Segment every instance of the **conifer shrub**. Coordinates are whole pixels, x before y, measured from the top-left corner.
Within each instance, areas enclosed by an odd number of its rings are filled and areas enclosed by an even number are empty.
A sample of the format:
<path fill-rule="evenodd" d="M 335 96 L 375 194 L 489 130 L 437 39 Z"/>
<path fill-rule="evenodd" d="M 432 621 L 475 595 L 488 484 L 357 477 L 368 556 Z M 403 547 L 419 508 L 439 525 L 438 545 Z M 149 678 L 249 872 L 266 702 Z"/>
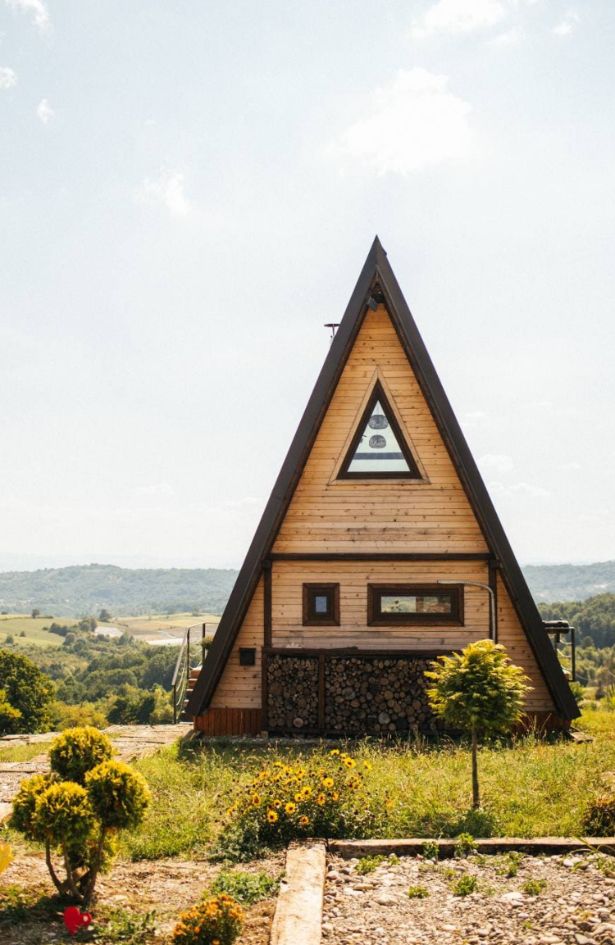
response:
<path fill-rule="evenodd" d="M 180 914 L 179 919 L 172 936 L 172 945 L 233 945 L 242 930 L 244 915 L 242 908 L 232 897 L 222 893 L 214 897 L 204 900 L 191 909 Z"/>
<path fill-rule="evenodd" d="M 107 735 L 92 726 L 84 726 L 69 729 L 53 741 L 49 754 L 51 769 L 62 780 L 74 781 L 79 784 L 84 784 L 87 773 L 99 764 L 111 758 L 113 754 L 113 744 Z"/>
<path fill-rule="evenodd" d="M 114 853 L 115 836 L 119 830 L 137 826 L 142 820 L 150 800 L 150 793 L 144 778 L 125 764 L 110 760 L 112 746 L 108 738 L 95 729 L 86 727 L 68 730 L 54 742 L 50 754 L 52 771 L 46 775 L 37 775 L 23 782 L 14 802 L 11 826 L 31 839 L 45 844 L 46 861 L 52 880 L 61 895 L 67 895 L 81 903 L 88 904 L 92 898 L 99 873 L 109 867 Z M 60 878 L 53 862 L 53 854 L 61 854 L 65 872 L 64 878 Z"/>

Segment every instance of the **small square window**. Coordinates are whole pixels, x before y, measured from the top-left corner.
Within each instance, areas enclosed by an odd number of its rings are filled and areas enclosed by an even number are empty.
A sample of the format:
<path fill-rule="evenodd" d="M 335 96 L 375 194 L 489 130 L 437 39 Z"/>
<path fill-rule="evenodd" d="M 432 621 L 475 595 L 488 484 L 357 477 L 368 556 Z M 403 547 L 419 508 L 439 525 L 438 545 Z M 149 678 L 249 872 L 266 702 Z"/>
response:
<path fill-rule="evenodd" d="M 339 625 L 339 584 L 303 584 L 303 625 Z"/>
<path fill-rule="evenodd" d="M 240 665 L 245 666 L 254 666 L 256 662 L 256 652 L 255 648 L 249 648 L 243 647 L 239 649 L 239 661 Z"/>

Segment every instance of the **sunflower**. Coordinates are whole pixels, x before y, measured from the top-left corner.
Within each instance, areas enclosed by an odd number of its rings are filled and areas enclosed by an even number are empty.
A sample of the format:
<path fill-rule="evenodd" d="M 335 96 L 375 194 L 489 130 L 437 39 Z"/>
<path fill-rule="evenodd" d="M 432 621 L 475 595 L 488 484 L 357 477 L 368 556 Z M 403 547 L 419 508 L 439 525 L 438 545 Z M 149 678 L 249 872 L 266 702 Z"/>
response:
<path fill-rule="evenodd" d="M 329 777 L 326 777 L 322 779 L 322 786 L 328 789 L 332 788 L 334 786 L 334 782 L 333 778 Z"/>
<path fill-rule="evenodd" d="M 306 785 L 301 791 L 302 799 L 307 799 L 311 796 L 312 792 L 312 788 Z"/>
<path fill-rule="evenodd" d="M 296 811 L 296 804 L 292 802 L 287 802 L 285 805 L 284 809 L 286 813 L 286 814 L 291 815 Z"/>
<path fill-rule="evenodd" d="M 304 815 L 299 818 L 299 825 L 303 827 L 307 827 L 308 826 L 310 822 L 308 817 Z"/>
<path fill-rule="evenodd" d="M 282 801 L 279 799 L 275 799 L 272 805 L 275 809 L 279 809 L 282 805 Z"/>
<path fill-rule="evenodd" d="M 272 824 L 277 822 L 278 820 L 278 815 L 275 810 L 271 809 L 270 808 L 267 812 L 267 818 L 268 822 Z"/>
<path fill-rule="evenodd" d="M 371 762 L 367 760 L 363 760 L 363 766 L 365 770 L 370 771 L 372 770 L 373 766 Z"/>
<path fill-rule="evenodd" d="M 254 793 L 251 798 L 251 801 L 254 806 L 258 806 L 260 803 L 260 796 L 256 793 Z"/>
<path fill-rule="evenodd" d="M 326 795 L 322 792 L 317 795 L 316 800 L 316 801 L 319 806 L 323 806 L 326 802 Z"/>
<path fill-rule="evenodd" d="M 330 755 L 335 756 L 341 755 L 340 754 L 340 749 L 336 748 L 335 748 L 330 751 Z"/>
<path fill-rule="evenodd" d="M 344 756 L 343 761 L 344 765 L 349 768 L 353 768 L 356 766 L 356 762 L 349 756 Z"/>

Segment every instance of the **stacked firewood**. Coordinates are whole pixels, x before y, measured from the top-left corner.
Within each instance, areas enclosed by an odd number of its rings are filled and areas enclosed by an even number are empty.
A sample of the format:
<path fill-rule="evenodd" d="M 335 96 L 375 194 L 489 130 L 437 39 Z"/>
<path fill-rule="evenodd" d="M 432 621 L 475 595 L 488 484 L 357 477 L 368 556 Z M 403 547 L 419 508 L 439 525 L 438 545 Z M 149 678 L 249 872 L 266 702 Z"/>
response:
<path fill-rule="evenodd" d="M 369 734 L 390 736 L 403 733 L 423 732 L 433 727 L 433 718 L 427 702 L 424 672 L 430 661 L 421 659 L 335 657 L 327 660 L 325 670 L 325 727 L 327 732 L 351 735 Z"/>
<path fill-rule="evenodd" d="M 268 702 L 268 726 L 270 731 L 288 733 L 315 732 L 318 727 L 318 710 L 319 666 L 317 657 L 269 656 L 267 668 Z"/>

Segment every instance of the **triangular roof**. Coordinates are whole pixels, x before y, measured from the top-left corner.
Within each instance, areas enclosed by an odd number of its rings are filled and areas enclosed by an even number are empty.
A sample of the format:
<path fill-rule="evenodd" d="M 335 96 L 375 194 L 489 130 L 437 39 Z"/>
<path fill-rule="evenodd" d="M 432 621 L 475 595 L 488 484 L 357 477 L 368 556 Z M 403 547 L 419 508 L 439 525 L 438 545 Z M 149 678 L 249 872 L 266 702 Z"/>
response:
<path fill-rule="evenodd" d="M 544 629 L 541 618 L 461 429 L 382 246 L 377 236 L 373 243 L 280 472 L 228 601 L 187 708 L 189 715 L 198 715 L 209 705 L 271 550 L 364 317 L 372 293 L 379 292 L 476 516 L 488 546 L 495 559 L 521 623 L 559 714 L 566 719 L 577 717 L 579 711 L 556 654 Z"/>

